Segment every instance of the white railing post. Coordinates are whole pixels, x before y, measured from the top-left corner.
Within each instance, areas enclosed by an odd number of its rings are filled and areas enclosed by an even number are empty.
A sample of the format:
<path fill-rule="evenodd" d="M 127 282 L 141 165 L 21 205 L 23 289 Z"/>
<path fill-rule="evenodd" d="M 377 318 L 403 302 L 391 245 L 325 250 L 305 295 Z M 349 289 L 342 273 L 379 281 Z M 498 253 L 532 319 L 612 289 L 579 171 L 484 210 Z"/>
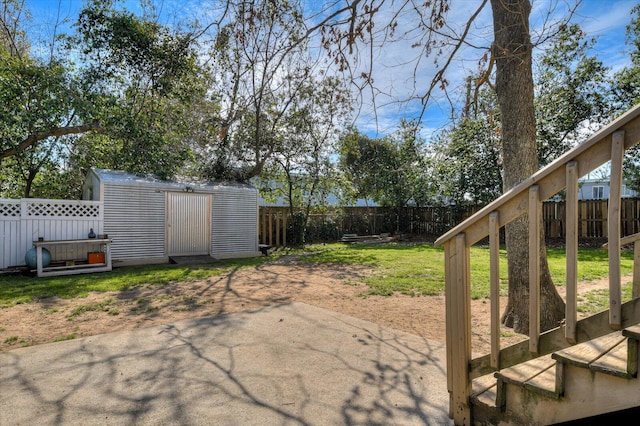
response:
<path fill-rule="evenodd" d="M 572 344 L 576 342 L 577 302 L 577 263 L 578 241 L 578 167 L 577 161 L 572 161 L 566 164 L 566 182 L 567 186 L 566 193 L 566 314 L 565 312 L 566 320 L 565 337 L 568 342 Z"/>

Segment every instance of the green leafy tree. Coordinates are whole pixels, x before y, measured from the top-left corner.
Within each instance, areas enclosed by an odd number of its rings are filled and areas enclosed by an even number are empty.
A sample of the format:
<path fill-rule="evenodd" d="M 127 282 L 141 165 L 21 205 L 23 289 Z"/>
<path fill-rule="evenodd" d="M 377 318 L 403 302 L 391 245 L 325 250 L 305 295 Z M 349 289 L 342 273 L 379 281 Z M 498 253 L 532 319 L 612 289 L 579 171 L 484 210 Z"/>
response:
<path fill-rule="evenodd" d="M 28 15 L 21 2 L 4 0 L 0 18 L 1 35 L 0 54 L 0 160 L 16 155 L 49 139 L 72 134 L 77 134 L 100 129 L 99 123 L 81 112 L 82 95 L 74 75 L 70 71 L 70 65 L 66 61 L 57 59 L 47 60 L 31 56 L 30 45 L 24 27 L 23 17 Z"/>
<path fill-rule="evenodd" d="M 563 26 L 552 38 L 552 42 L 538 57 L 535 90 L 535 102 L 538 156 L 541 167 L 551 162 L 583 139 L 585 134 L 592 134 L 606 119 L 607 111 L 606 98 L 606 77 L 607 69 L 595 55 L 588 55 L 595 44 L 595 39 L 589 39 L 577 24 Z"/>
<path fill-rule="evenodd" d="M 213 14 L 219 18 L 208 26 L 216 31 L 207 39 L 208 32 L 204 31 L 201 40 L 204 45 L 210 46 L 210 62 L 214 71 L 213 89 L 219 96 L 221 107 L 212 120 L 216 125 L 217 131 L 200 151 L 200 158 L 204 163 L 203 172 L 207 177 L 246 180 L 259 176 L 272 157 L 281 151 L 286 138 L 282 131 L 297 98 L 302 95 L 319 64 L 309 56 L 308 41 L 299 2 L 280 0 L 256 0 L 239 2 L 225 2 L 223 10 Z"/>
<path fill-rule="evenodd" d="M 398 209 L 411 204 L 415 205 L 424 200 L 423 195 L 425 186 L 424 175 L 424 141 L 419 137 L 417 124 L 403 120 L 398 129 L 393 135 L 384 138 L 372 139 L 353 130 L 348 133 L 341 138 L 339 150 L 340 156 L 340 166 L 347 179 L 353 187 L 353 198 L 371 199 L 381 205 Z"/>
<path fill-rule="evenodd" d="M 174 176 L 190 156 L 189 142 L 196 137 L 202 125 L 190 109 L 207 103 L 207 70 L 200 66 L 192 35 L 171 30 L 161 25 L 150 15 L 140 18 L 127 11 L 115 8 L 118 2 L 93 0 L 86 3 L 78 18 L 75 36 L 59 36 L 68 41 L 67 48 L 51 48 L 49 59 L 33 56 L 29 37 L 35 36 L 24 30 L 24 23 L 17 17 L 24 16 L 23 3 L 10 0 L 4 0 L 0 54 L 0 158 L 16 157 L 3 165 L 16 169 L 3 174 L 2 188 L 21 189 L 26 196 L 56 193 L 60 196 L 77 197 L 87 168 L 96 166 L 123 169 L 136 173 L 153 173 L 164 178 Z M 56 182 L 64 183 L 55 192 L 50 186 Z M 75 58 L 76 63 L 62 58 Z M 39 175 L 41 171 L 46 173 L 46 178 Z"/>
<path fill-rule="evenodd" d="M 482 114 L 482 117 L 465 118 L 448 130 L 442 133 L 434 144 L 432 156 L 434 185 L 442 190 L 437 195 L 436 203 L 440 203 L 460 205 L 486 205 L 501 195 L 503 186 L 501 174 L 502 170 L 499 123 Z"/>
<path fill-rule="evenodd" d="M 631 64 L 613 75 L 612 86 L 613 114 L 617 115 L 625 111 L 640 102 L 640 5 L 633 8 L 631 12 L 632 16 L 630 24 L 627 26 L 626 37 L 626 42 L 630 47 L 630 54 Z M 636 146 L 626 152 L 625 156 L 624 169 L 625 178 L 629 184 L 630 188 L 640 192 L 640 147 Z"/>
<path fill-rule="evenodd" d="M 437 55 L 440 66 L 429 83 L 425 85 L 419 97 L 424 108 L 438 89 L 447 90 L 448 82 L 447 75 L 468 42 L 468 37 L 473 31 L 475 21 L 487 4 L 491 7 L 493 22 L 493 39 L 484 56 L 487 66 L 479 82 L 485 83 L 495 76 L 494 86 L 500 111 L 504 191 L 509 190 L 539 170 L 535 118 L 533 73 L 532 68 L 534 43 L 531 38 L 529 22 L 532 6 L 530 0 L 485 0 L 469 13 L 468 19 L 457 32 L 448 23 L 448 14 L 454 1 L 442 0 L 423 3 L 346 0 L 326 8 L 327 18 L 321 24 L 324 45 L 328 47 L 331 57 L 345 69 L 351 69 L 352 59 L 366 49 L 358 50 L 359 45 L 367 43 L 368 52 L 374 52 L 373 46 L 381 40 L 385 42 L 411 34 L 414 47 L 421 50 L 414 63 L 417 71 L 424 56 Z M 528 233 L 527 218 L 523 217 L 506 226 L 509 278 L 509 299 L 502 322 L 520 332 L 526 332 L 529 327 L 528 304 Z M 540 251 L 542 305 L 546 307 L 541 316 L 541 328 L 545 330 L 555 327 L 564 316 L 564 302 L 555 289 L 548 268 L 545 249 Z M 369 69 L 358 74 L 357 78 L 367 87 L 375 87 L 375 68 L 372 54 L 368 56 L 372 65 Z M 408 28 L 399 25 L 402 17 L 409 13 L 415 17 L 415 27 Z M 383 6 L 396 7 L 391 13 L 381 13 L 390 10 Z"/>
<path fill-rule="evenodd" d="M 537 131 L 537 149 L 540 165 L 547 164 L 568 150 L 589 132 L 587 126 L 597 125 L 605 119 L 606 69 L 596 57 L 588 54 L 596 41 L 592 39 L 586 40 L 586 36 L 577 25 L 562 26 L 551 38 L 547 47 L 536 57 L 535 90 L 535 107 Z M 501 127 L 500 116 L 493 90 L 483 88 L 473 95 L 468 91 L 465 111 L 461 119 L 441 135 L 434 147 L 433 160 L 437 185 L 444 189 L 440 194 L 450 201 L 462 205 L 467 204 L 486 205 L 502 193 L 502 162 L 500 138 Z M 469 77 L 468 82 L 476 81 L 478 77 Z"/>
<path fill-rule="evenodd" d="M 289 207 L 290 217 L 295 217 L 295 236 L 302 245 L 307 242 L 307 230 L 310 213 L 326 209 L 328 195 L 336 191 L 336 173 L 331 158 L 340 129 L 350 115 L 350 102 L 341 82 L 335 77 L 311 78 L 288 110 L 286 119 L 282 122 L 281 131 L 284 135 L 280 150 L 274 154 L 261 174 L 261 181 L 272 201 L 279 197 L 285 201 Z"/>
<path fill-rule="evenodd" d="M 173 177 L 190 156 L 189 140 L 194 129 L 190 110 L 205 98 L 208 73 L 198 63 L 198 57 L 192 34 L 174 31 L 157 23 L 152 16 L 139 17 L 128 11 L 116 9 L 113 1 L 93 0 L 81 12 L 76 26 L 77 34 L 69 40 L 80 48 L 82 88 L 91 94 L 91 103 L 86 105 L 101 122 L 111 147 L 102 153 L 109 156 L 100 160 L 107 166 L 135 173 L 152 173 L 162 178 Z M 84 140 L 85 144 L 106 143 L 101 136 Z"/>

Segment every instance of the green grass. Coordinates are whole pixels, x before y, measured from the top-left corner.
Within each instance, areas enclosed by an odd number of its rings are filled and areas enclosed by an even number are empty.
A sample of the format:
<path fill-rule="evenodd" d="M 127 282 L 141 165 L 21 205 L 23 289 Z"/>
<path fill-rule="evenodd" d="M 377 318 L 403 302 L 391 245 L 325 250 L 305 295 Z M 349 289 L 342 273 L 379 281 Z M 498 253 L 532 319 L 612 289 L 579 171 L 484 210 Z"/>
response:
<path fill-rule="evenodd" d="M 53 342 L 57 342 L 71 340 L 75 339 L 77 337 L 75 333 L 73 333 L 54 339 Z"/>
<path fill-rule="evenodd" d="M 245 259 L 235 259 L 209 265 L 199 265 L 195 267 L 167 264 L 117 268 L 110 272 L 94 274 L 38 278 L 18 275 L 2 275 L 2 285 L 0 285 L 0 307 L 6 307 L 18 304 L 55 296 L 65 298 L 85 297 L 91 292 L 121 291 L 145 285 L 162 285 L 174 282 L 188 282 L 223 274 L 233 269 L 254 266 L 264 263 L 267 259 L 266 257 Z"/>
<path fill-rule="evenodd" d="M 310 246 L 309 251 L 318 250 L 316 254 L 300 257 L 304 261 L 327 263 L 354 263 L 367 265 L 375 268 L 375 273 L 365 279 L 366 284 L 371 288 L 367 294 L 388 295 L 398 292 L 410 295 L 436 295 L 442 292 L 444 280 L 443 250 L 428 244 L 413 245 L 399 244 L 351 245 L 331 244 L 324 246 Z"/>
<path fill-rule="evenodd" d="M 292 250 L 284 253 L 298 254 L 300 261 L 327 263 L 358 264 L 371 266 L 375 271 L 363 281 L 370 287 L 365 295 L 388 295 L 399 293 L 413 296 L 422 295 L 439 295 L 444 293 L 444 249 L 428 244 L 385 244 L 363 245 L 328 244 L 308 246 L 305 250 Z M 272 256 L 224 261 L 216 264 L 191 267 L 179 265 L 155 265 L 140 267 L 119 268 L 107 273 L 44 278 L 9 275 L 2 277 L 3 282 L 0 286 L 0 307 L 55 296 L 66 298 L 84 297 L 91 292 L 120 291 L 136 287 L 162 285 L 174 282 L 187 282 L 224 274 L 234 269 L 257 266 L 265 262 L 276 260 L 282 251 Z M 489 251 L 487 247 L 473 246 L 470 252 L 471 274 L 471 296 L 475 299 L 489 297 Z M 608 276 L 607 251 L 586 248 L 579 251 L 578 272 L 580 280 L 594 280 Z M 551 274 L 556 285 L 565 285 L 565 252 L 561 249 L 548 249 L 548 261 Z M 507 294 L 507 266 L 506 251 L 500 250 L 501 293 Z M 622 252 L 622 274 L 632 272 L 633 256 L 632 252 Z M 91 308 L 104 311 L 117 316 L 120 312 L 112 307 L 85 307 L 85 311 Z M 351 281 L 347 285 L 358 284 Z"/>
<path fill-rule="evenodd" d="M 578 250 L 578 281 L 594 281 L 608 276 L 608 251 L 599 249 L 585 249 Z M 566 262 L 564 249 L 548 249 L 547 252 L 550 271 L 556 285 L 566 285 Z M 621 254 L 621 274 L 625 275 L 632 272 L 633 268 L 633 252 L 624 250 Z"/>
<path fill-rule="evenodd" d="M 324 246 L 311 246 L 307 249 L 318 253 L 302 257 L 302 260 L 327 263 L 357 263 L 375 267 L 375 272 L 364 281 L 371 288 L 366 294 L 389 295 L 395 292 L 410 295 L 438 295 L 444 293 L 444 250 L 428 244 L 412 245 L 401 244 L 355 245 L 331 244 Z M 473 246 L 470 251 L 471 277 L 471 298 L 476 299 L 489 297 L 490 291 L 489 279 L 490 275 L 488 246 Z M 607 252 L 603 250 L 586 248 L 579 251 L 578 262 L 579 281 L 599 279 L 608 276 L 608 261 Z M 556 285 L 566 285 L 566 262 L 564 249 L 548 249 L 547 253 L 550 272 Z M 507 295 L 507 260 L 506 251 L 502 248 L 500 255 L 501 294 Z M 622 252 L 621 269 L 623 274 L 632 272 L 633 254 L 629 252 Z"/>
<path fill-rule="evenodd" d="M 120 313 L 116 310 L 109 307 L 115 302 L 113 298 L 109 298 L 104 300 L 83 305 L 80 305 L 76 307 L 67 315 L 67 319 L 72 319 L 81 315 L 87 312 L 94 312 L 101 311 L 106 312 L 113 315 L 112 311 L 117 313 L 114 314 L 116 315 Z"/>
<path fill-rule="evenodd" d="M 578 306 L 578 311 L 589 315 L 600 312 L 609 308 L 609 289 L 596 289 L 577 296 Z M 632 283 L 622 286 L 622 304 L 632 299 Z"/>

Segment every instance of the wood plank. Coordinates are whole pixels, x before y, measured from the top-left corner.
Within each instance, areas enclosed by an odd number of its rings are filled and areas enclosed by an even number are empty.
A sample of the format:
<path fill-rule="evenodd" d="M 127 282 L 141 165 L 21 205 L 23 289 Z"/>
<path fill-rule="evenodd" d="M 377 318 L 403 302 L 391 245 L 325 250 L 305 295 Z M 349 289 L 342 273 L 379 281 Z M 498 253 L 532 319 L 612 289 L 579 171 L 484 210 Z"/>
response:
<path fill-rule="evenodd" d="M 552 354 L 552 358 L 558 361 L 585 368 L 589 368 L 590 364 L 594 362 L 625 340 L 620 332 L 614 332 L 574 346 L 561 350 Z"/>
<path fill-rule="evenodd" d="M 500 230 L 499 225 L 499 212 L 492 212 L 489 217 L 489 224 L 490 232 L 489 236 L 490 252 L 490 292 L 491 314 L 491 366 L 496 369 L 500 369 L 500 314 L 500 270 L 499 266 L 500 262 L 499 255 L 500 241 L 499 234 Z"/>
<path fill-rule="evenodd" d="M 554 398 L 559 398 L 561 394 L 558 391 L 559 388 L 556 384 L 556 369 L 557 363 L 554 362 L 553 366 L 545 370 L 536 376 L 524 383 L 525 388 L 538 393 Z"/>
<path fill-rule="evenodd" d="M 497 380 L 492 373 L 478 378 L 474 379 L 472 383 L 472 393 L 471 397 L 474 401 L 475 404 L 481 404 L 490 407 L 496 407 L 497 385 Z"/>
<path fill-rule="evenodd" d="M 540 221 L 541 207 L 539 191 L 539 187 L 535 185 L 529 188 L 529 196 L 528 201 L 529 205 L 528 212 L 529 246 L 529 347 L 529 351 L 537 355 L 539 351 L 540 319 Z"/>
<path fill-rule="evenodd" d="M 640 343 L 635 339 L 628 339 L 627 342 L 628 351 L 627 356 L 627 371 L 631 376 L 636 377 L 638 372 L 639 366 L 639 361 L 638 354 Z"/>
<path fill-rule="evenodd" d="M 578 245 L 578 190 L 579 192 L 577 168 L 578 166 L 576 161 L 572 161 L 567 164 L 566 171 L 567 188 L 566 191 L 566 312 L 565 337 L 569 343 L 575 344 L 576 340 L 577 306 L 577 284 L 578 280 L 577 269 Z"/>
<path fill-rule="evenodd" d="M 640 298 L 640 240 L 634 240 L 634 252 L 633 273 L 633 277 L 632 298 Z M 640 235 L 639 233 L 634 235 Z"/>
<path fill-rule="evenodd" d="M 624 237 L 620 239 L 620 245 L 622 246 L 636 242 L 636 241 L 640 241 L 640 233 L 634 233 L 636 234 L 629 235 Z M 607 249 L 608 247 L 608 243 L 604 243 L 601 248 Z"/>
<path fill-rule="evenodd" d="M 640 324 L 635 324 L 625 328 L 622 332 L 623 336 L 624 336 L 636 339 L 636 340 L 640 340 Z"/>
<path fill-rule="evenodd" d="M 545 355 L 500 371 L 495 374 L 499 380 L 502 380 L 506 383 L 514 384 L 522 386 L 527 382 L 543 372 L 555 366 L 556 361 L 549 355 Z"/>
<path fill-rule="evenodd" d="M 497 384 L 497 380 L 494 373 L 492 373 L 473 379 L 472 384 L 472 396 L 476 397 L 491 388 L 495 388 Z"/>
<path fill-rule="evenodd" d="M 453 257 L 455 250 L 451 241 L 447 241 L 444 245 L 445 265 L 445 306 L 446 348 L 447 376 L 447 389 L 450 394 L 453 390 L 453 372 L 454 368 L 453 361 L 453 352 L 454 340 L 453 326 L 456 320 L 452 317 L 453 311 L 453 284 L 455 281 L 455 260 Z"/>
<path fill-rule="evenodd" d="M 469 375 L 469 362 L 471 358 L 471 332 L 470 309 L 470 264 L 469 247 L 466 242 L 465 234 L 459 234 L 455 240 L 455 250 L 454 261 L 456 272 L 452 294 L 453 298 L 452 305 L 453 332 L 452 337 L 452 364 L 454 368 L 452 380 L 453 388 L 453 419 L 456 424 L 465 424 L 471 417 L 471 408 L 469 404 L 471 391 L 471 379 Z"/>
<path fill-rule="evenodd" d="M 282 245 L 283 247 L 287 247 L 287 212 L 283 210 L 283 221 L 282 228 L 283 226 L 282 233 Z"/>
<path fill-rule="evenodd" d="M 621 314 L 621 302 L 620 239 L 620 206 L 622 183 L 622 165 L 624 153 L 624 148 L 625 132 L 621 130 L 613 133 L 611 151 L 610 193 L 608 204 L 608 225 L 609 247 L 609 288 L 610 324 L 613 329 L 620 330 L 622 321 Z"/>
<path fill-rule="evenodd" d="M 590 364 L 590 369 L 594 371 L 598 371 L 603 373 L 625 378 L 631 378 L 634 374 L 629 374 L 627 362 L 628 348 L 628 339 L 624 339 L 616 346 L 603 355 L 601 357 Z"/>
<path fill-rule="evenodd" d="M 577 322 L 576 338 L 578 343 L 584 342 L 611 333 L 608 311 L 603 311 Z M 509 367 L 533 358 L 528 350 L 529 344 L 526 340 L 501 349 L 501 364 L 503 368 Z M 541 334 L 539 347 L 541 354 L 547 354 L 570 346 L 564 336 L 564 330 L 561 326 Z M 634 299 L 623 304 L 622 311 L 623 327 L 632 327 L 640 322 L 640 299 Z M 470 366 L 471 377 L 477 377 L 493 371 L 490 365 L 490 359 L 489 354 L 472 360 Z"/>
<path fill-rule="evenodd" d="M 454 336 L 453 327 L 454 321 L 453 316 L 453 284 L 455 281 L 455 247 L 452 241 L 448 241 L 444 244 L 445 266 L 445 306 L 446 348 L 446 366 L 447 388 L 449 395 L 449 417 L 453 418 L 454 414 L 453 405 L 454 405 L 453 388 L 453 373 L 454 369 L 453 358 Z"/>

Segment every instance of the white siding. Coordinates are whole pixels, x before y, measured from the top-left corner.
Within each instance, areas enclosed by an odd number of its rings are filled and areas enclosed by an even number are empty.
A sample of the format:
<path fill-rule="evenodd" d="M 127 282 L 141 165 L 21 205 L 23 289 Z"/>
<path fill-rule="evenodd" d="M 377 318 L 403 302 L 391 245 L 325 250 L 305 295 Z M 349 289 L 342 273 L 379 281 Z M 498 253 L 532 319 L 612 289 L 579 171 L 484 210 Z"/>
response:
<path fill-rule="evenodd" d="M 104 219 L 104 231 L 113 241 L 111 247 L 113 260 L 134 260 L 166 258 L 165 241 L 165 192 L 156 190 L 157 188 L 141 186 L 135 186 L 110 182 L 104 184 L 104 202 L 105 206 Z"/>
<path fill-rule="evenodd" d="M 26 251 L 32 247 L 32 243 L 40 238 L 47 240 L 62 240 L 87 238 L 91 228 L 97 234 L 103 234 L 103 202 L 65 200 L 41 199 L 30 199 L 10 200 L 2 199 L 0 203 L 0 268 L 23 265 Z M 91 245 L 83 246 L 57 246 L 48 248 L 52 255 L 52 260 L 62 260 L 81 259 L 85 257 L 87 251 L 99 250 L 99 245 Z"/>
<path fill-rule="evenodd" d="M 232 187 L 217 189 L 213 197 L 212 218 L 212 257 L 230 257 L 242 255 L 255 255 L 258 251 L 258 239 L 257 222 L 258 218 L 257 209 L 258 197 L 257 192 L 254 188 Z"/>

